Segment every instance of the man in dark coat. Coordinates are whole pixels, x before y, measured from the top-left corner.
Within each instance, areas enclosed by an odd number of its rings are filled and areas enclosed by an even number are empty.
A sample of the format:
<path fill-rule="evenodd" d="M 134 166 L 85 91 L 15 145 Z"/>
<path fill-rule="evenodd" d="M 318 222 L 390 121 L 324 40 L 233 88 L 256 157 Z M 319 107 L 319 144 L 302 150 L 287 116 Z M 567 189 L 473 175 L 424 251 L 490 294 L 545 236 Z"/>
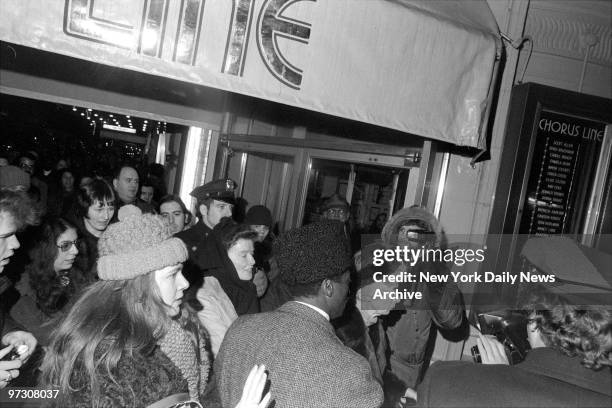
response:
<path fill-rule="evenodd" d="M 581 366 L 579 359 L 566 356 L 549 347 L 531 350 L 524 361 L 514 366 L 498 365 L 481 365 L 467 362 L 453 361 L 434 363 L 418 388 L 418 407 L 545 407 L 612 407 L 612 385 L 609 366 L 599 371 L 594 371 Z"/>
<path fill-rule="evenodd" d="M 116 204 L 117 210 L 123 206 L 129 204 L 135 205 L 137 207 L 144 213 L 155 213 L 154 206 L 139 198 L 138 194 L 140 182 L 140 178 L 137 171 L 134 167 L 127 165 L 122 165 L 115 170 L 113 181 L 113 186 L 116 197 Z M 116 211 L 112 222 L 116 222 L 118 219 L 118 211 Z"/>
<path fill-rule="evenodd" d="M 387 331 L 391 352 L 390 363 L 391 371 L 409 387 L 414 388 L 420 381 L 429 364 L 429 360 L 435 343 L 436 329 L 452 330 L 461 327 L 464 320 L 464 310 L 462 296 L 456 284 L 452 281 L 437 283 L 427 283 L 419 281 L 415 283 L 402 283 L 399 288 L 423 292 L 423 298 L 419 300 L 404 300 L 402 308 L 406 311 L 394 311 L 387 320 L 388 324 Z M 398 211 L 385 225 L 381 234 L 382 241 L 391 248 L 405 246 L 415 249 L 446 249 L 446 239 L 442 226 L 431 212 L 424 208 L 413 206 Z M 445 262 L 435 261 L 416 262 L 414 266 L 404 265 L 405 270 L 416 274 L 420 271 L 428 271 L 440 275 L 449 275 L 449 269 Z"/>
<path fill-rule="evenodd" d="M 329 321 L 343 313 L 349 289 L 352 262 L 348 244 L 343 238 L 342 225 L 336 222 L 322 222 L 309 225 L 289 231 L 276 240 L 274 248 L 283 281 L 290 289 L 294 298 L 274 311 L 239 317 L 226 334 L 216 361 L 215 370 L 218 376 L 218 387 L 223 406 L 235 406 L 240 399 L 241 388 L 250 368 L 255 364 L 264 364 L 269 373 L 270 391 L 276 407 L 378 407 L 382 404 L 383 396 L 380 385 L 374 378 L 369 363 L 361 356 L 341 343 Z"/>

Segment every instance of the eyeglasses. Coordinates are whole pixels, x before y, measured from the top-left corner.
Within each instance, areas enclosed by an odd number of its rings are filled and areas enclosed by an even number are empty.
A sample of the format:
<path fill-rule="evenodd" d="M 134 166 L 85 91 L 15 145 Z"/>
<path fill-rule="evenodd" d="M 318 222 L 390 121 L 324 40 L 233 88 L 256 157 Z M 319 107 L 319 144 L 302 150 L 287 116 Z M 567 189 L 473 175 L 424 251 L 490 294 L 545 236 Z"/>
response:
<path fill-rule="evenodd" d="M 348 213 L 347 212 L 345 209 L 341 208 L 331 208 L 325 211 L 329 215 L 335 215 L 342 216 Z"/>
<path fill-rule="evenodd" d="M 74 241 L 63 241 L 56 245 L 61 251 L 61 252 L 65 252 L 69 251 L 72 247 L 73 245 L 78 248 L 78 243 L 79 245 L 80 240 L 76 240 Z"/>

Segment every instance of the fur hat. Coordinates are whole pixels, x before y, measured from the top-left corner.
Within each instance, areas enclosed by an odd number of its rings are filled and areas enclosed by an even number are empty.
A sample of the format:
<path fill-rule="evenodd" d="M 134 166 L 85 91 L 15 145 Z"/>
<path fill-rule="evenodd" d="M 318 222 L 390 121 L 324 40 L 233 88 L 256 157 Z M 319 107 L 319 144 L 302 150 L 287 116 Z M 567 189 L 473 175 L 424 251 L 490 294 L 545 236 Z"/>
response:
<path fill-rule="evenodd" d="M 336 193 L 331 196 L 325 200 L 321 209 L 322 211 L 326 211 L 332 208 L 340 208 L 345 210 L 346 211 L 350 210 L 349 209 L 349 205 L 347 201 L 343 197 Z"/>
<path fill-rule="evenodd" d="M 0 167 L 0 188 L 5 189 L 14 189 L 20 186 L 23 187 L 24 192 L 25 191 L 29 190 L 31 183 L 30 179 L 30 175 L 18 167 L 10 165 L 6 166 Z"/>
<path fill-rule="evenodd" d="M 141 275 L 186 261 L 188 257 L 187 249 L 180 239 L 172 237 L 168 223 L 161 217 L 150 214 L 142 214 L 136 206 L 126 205 L 119 212 L 119 222 L 109 225 L 100 238 L 98 242 L 99 257 L 97 263 L 98 274 L 101 280 L 126 280 L 135 278 Z"/>
<path fill-rule="evenodd" d="M 267 228 L 272 228 L 273 219 L 270 210 L 262 205 L 257 205 L 252 207 L 247 211 L 245 219 L 245 223 L 249 225 L 264 225 L 269 227 Z"/>
<path fill-rule="evenodd" d="M 397 239 L 398 232 L 402 226 L 409 225 L 413 225 L 418 228 L 435 234 L 435 247 L 446 248 L 446 237 L 443 228 L 437 219 L 430 211 L 425 208 L 417 206 L 410 207 L 401 209 L 388 220 L 381 233 L 381 237 L 386 245 L 394 245 L 398 244 Z"/>
<path fill-rule="evenodd" d="M 274 243 L 274 251 L 280 271 L 280 276 L 283 282 L 290 286 L 313 283 L 340 275 L 352 266 L 352 260 L 348 242 L 343 232 L 343 224 L 337 221 L 323 221 L 293 229 L 280 236 Z"/>

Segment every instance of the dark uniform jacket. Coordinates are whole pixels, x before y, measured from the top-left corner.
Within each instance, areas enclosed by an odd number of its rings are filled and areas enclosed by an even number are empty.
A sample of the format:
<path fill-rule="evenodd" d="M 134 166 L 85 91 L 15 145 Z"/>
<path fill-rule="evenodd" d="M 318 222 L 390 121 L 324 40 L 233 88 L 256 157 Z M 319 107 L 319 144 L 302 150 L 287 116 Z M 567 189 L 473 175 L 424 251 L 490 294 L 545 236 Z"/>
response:
<path fill-rule="evenodd" d="M 226 250 L 210 228 L 200 221 L 190 229 L 179 232 L 175 235 L 185 243 L 189 253 L 189 258 L 183 268 L 183 273 L 190 284 L 186 298 L 188 300 L 196 298 L 195 294 L 202 285 L 204 276 L 215 276 L 232 303 L 238 315 L 260 312 L 255 286 L 252 282 L 240 280 L 231 261 L 227 255 Z"/>
<path fill-rule="evenodd" d="M 512 366 L 502 365 L 484 365 L 458 361 L 433 363 L 417 391 L 418 406 L 423 407 L 592 407 L 612 407 L 612 376 L 609 366 L 599 371 L 594 371 L 581 366 L 579 359 L 566 356 L 551 348 L 537 348 L 528 352 L 525 362 Z"/>

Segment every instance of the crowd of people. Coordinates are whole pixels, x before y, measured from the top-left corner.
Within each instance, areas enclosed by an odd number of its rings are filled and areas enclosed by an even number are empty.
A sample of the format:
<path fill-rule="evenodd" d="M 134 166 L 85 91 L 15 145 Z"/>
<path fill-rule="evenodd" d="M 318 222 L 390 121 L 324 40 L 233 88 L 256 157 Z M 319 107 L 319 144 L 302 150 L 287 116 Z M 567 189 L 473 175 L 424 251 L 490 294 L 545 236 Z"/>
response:
<path fill-rule="evenodd" d="M 0 167 L 0 244 L 2 357 L 16 357 L 0 361 L 0 387 L 27 386 L 59 390 L 49 405 L 61 407 L 162 407 L 187 406 L 257 408 L 269 406 L 284 407 L 523 406 L 610 406 L 612 395 L 612 312 L 608 306 L 581 308 L 551 294 L 539 294 L 524 306 L 530 350 L 524 362 L 509 366 L 503 345 L 491 336 L 479 336 L 482 363 L 430 361 L 437 331 L 463 331 L 468 322 L 461 292 L 455 283 L 378 282 L 374 274 L 388 276 L 420 268 L 442 275 L 451 273 L 444 262 L 413 265 L 394 261 L 377 268 L 367 256 L 374 247 L 446 248 L 446 238 L 440 222 L 426 208 L 412 207 L 399 210 L 387 221 L 378 218 L 364 247 L 351 229 L 349 204 L 337 194 L 325 201 L 319 221 L 275 235 L 273 214 L 263 205 L 251 205 L 242 220 L 234 220 L 235 183 L 228 179 L 215 180 L 194 189 L 195 215 L 177 195 L 156 194 L 156 182 L 143 182 L 136 167 L 120 165 L 112 175 L 80 178 L 63 166 L 47 181 L 35 171 L 35 156 L 29 155 L 24 162 Z M 373 302 L 373 292 L 400 289 L 423 292 L 423 299 L 398 301 L 389 299 Z"/>

